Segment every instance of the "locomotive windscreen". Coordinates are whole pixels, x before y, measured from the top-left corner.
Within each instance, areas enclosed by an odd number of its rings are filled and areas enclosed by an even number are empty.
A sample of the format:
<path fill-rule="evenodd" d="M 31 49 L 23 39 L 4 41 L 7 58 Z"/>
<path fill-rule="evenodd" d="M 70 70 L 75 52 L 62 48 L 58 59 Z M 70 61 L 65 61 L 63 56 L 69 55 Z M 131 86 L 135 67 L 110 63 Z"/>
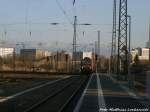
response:
<path fill-rule="evenodd" d="M 91 59 L 87 57 L 85 57 L 82 61 L 81 59 L 81 64 L 84 65 L 90 65 L 91 63 Z"/>

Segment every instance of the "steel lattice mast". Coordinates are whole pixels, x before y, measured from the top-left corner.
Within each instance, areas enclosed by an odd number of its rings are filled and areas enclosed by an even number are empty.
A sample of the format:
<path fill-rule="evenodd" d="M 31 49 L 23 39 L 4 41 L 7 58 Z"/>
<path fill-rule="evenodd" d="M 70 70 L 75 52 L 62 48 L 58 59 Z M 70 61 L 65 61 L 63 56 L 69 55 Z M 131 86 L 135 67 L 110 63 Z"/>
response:
<path fill-rule="evenodd" d="M 72 66 L 74 70 L 76 67 L 76 28 L 77 20 L 77 16 L 75 16 L 74 19 L 74 25 L 73 23 L 74 28 L 73 41 L 73 47 L 72 60 Z"/>
<path fill-rule="evenodd" d="M 127 53 L 128 55 L 127 50 L 127 0 L 120 0 L 119 9 L 119 21 L 118 36 L 118 50 L 117 65 L 117 73 L 120 74 L 120 72 L 127 73 L 127 61 L 128 63 L 127 58 Z"/>
<path fill-rule="evenodd" d="M 112 43 L 111 56 L 111 72 L 113 72 L 113 74 L 116 70 L 115 67 L 114 63 L 115 65 L 116 57 L 116 0 L 114 0 L 113 7 L 113 21 L 112 34 Z"/>

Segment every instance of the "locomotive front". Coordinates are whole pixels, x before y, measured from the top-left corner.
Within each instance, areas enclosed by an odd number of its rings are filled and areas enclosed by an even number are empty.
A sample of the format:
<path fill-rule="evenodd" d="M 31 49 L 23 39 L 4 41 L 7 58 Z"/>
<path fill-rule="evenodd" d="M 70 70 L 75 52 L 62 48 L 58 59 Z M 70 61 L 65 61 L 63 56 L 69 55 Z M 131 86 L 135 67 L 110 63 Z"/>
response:
<path fill-rule="evenodd" d="M 86 57 L 85 58 L 81 60 L 81 73 L 86 74 L 88 74 L 92 73 L 92 60 L 90 58 Z"/>

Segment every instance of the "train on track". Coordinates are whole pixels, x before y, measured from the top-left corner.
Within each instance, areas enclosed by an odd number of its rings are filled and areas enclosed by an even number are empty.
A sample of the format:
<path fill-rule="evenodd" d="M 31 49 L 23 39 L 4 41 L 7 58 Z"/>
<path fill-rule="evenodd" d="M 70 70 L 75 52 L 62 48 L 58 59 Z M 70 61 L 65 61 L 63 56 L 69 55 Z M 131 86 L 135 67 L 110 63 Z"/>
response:
<path fill-rule="evenodd" d="M 93 68 L 92 61 L 90 58 L 86 57 L 85 58 L 81 60 L 81 73 L 85 74 L 89 74 L 93 72 Z"/>

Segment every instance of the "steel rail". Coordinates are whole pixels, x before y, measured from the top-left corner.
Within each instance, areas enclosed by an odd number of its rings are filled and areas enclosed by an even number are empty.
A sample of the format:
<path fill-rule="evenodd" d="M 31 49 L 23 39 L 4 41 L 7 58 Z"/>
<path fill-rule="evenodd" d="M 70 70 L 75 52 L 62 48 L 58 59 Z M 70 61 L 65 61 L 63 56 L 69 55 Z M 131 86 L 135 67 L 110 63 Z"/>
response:
<path fill-rule="evenodd" d="M 14 98 L 22 95 L 25 94 L 29 93 L 35 90 L 39 89 L 48 85 L 53 85 L 61 81 L 67 80 L 71 78 L 72 77 L 66 77 L 68 78 L 64 78 L 56 80 L 49 82 L 47 82 L 43 84 L 38 85 L 34 87 L 32 87 L 28 89 L 22 91 L 14 94 L 10 96 L 6 97 L 2 99 L 0 99 L 0 102 L 5 102 L 6 101 Z"/>
<path fill-rule="evenodd" d="M 52 94 L 44 98 L 35 104 L 34 104 L 29 108 L 22 112 L 33 112 L 31 111 L 35 110 L 41 106 L 49 100 L 55 96 L 56 96 L 70 86 L 71 86 L 71 84 L 76 80 L 74 80 L 68 83 L 64 86 Z"/>
<path fill-rule="evenodd" d="M 66 103 L 63 105 L 58 112 L 64 112 L 68 105 L 69 105 L 69 103 L 73 100 L 74 97 L 75 97 L 75 95 L 78 93 L 78 91 L 84 86 L 85 83 L 87 82 L 87 80 L 89 78 L 85 79 L 85 81 L 82 82 L 82 80 L 80 80 L 80 84 L 79 87 L 73 92 L 73 94 L 70 96 L 70 98 L 66 101 Z M 82 83 L 81 83 L 82 82 Z"/>

